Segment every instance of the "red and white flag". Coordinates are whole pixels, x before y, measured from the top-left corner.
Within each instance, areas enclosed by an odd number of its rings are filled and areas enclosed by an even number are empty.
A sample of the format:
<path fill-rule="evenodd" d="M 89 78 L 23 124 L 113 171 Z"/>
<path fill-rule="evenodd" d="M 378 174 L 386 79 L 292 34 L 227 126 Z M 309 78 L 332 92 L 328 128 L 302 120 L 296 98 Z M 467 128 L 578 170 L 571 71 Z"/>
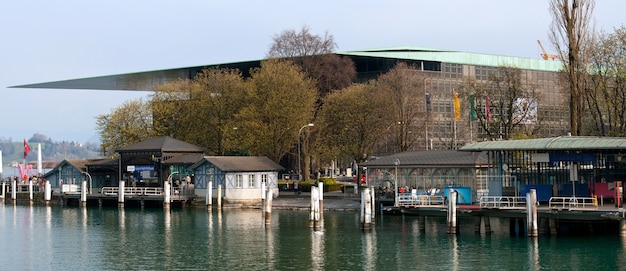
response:
<path fill-rule="evenodd" d="M 25 160 L 27 156 L 30 151 L 30 148 L 25 138 L 24 140 L 24 158 Z"/>
<path fill-rule="evenodd" d="M 486 98 L 485 107 L 486 122 L 487 121 L 491 121 L 492 119 L 492 115 L 491 110 L 490 99 L 488 95 Z"/>

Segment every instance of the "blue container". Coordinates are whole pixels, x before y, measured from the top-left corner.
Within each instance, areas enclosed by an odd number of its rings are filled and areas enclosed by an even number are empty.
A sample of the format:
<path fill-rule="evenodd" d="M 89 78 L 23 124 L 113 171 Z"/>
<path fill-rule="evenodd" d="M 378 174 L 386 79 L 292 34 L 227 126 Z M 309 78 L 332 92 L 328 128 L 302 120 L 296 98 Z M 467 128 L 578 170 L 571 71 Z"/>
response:
<path fill-rule="evenodd" d="M 444 195 L 446 199 L 450 196 L 449 195 L 450 189 L 453 189 L 458 192 L 457 197 L 457 204 L 472 204 L 472 195 L 471 188 L 469 187 L 445 187 L 444 191 Z"/>
<path fill-rule="evenodd" d="M 530 184 L 528 185 L 524 185 L 522 188 L 521 195 L 519 196 L 525 197 L 527 193 L 529 193 L 531 189 L 536 189 L 537 201 L 549 201 L 552 196 L 552 185 L 546 184 Z"/>

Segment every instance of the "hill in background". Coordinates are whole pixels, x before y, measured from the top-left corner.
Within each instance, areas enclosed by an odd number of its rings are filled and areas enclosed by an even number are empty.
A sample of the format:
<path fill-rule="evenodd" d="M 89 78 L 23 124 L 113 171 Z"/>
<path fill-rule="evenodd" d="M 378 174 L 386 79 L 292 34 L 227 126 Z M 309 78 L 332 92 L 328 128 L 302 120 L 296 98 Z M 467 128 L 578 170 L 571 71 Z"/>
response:
<path fill-rule="evenodd" d="M 98 158 L 102 157 L 99 152 L 100 145 L 96 143 L 89 143 L 83 144 L 75 142 L 61 141 L 54 141 L 46 136 L 41 134 L 35 134 L 30 138 L 26 140 L 31 150 L 26 157 L 26 161 L 36 161 L 38 156 L 38 145 L 41 144 L 42 158 L 43 161 L 60 161 L 64 159 L 85 159 Z M 2 155 L 3 166 L 10 165 L 15 162 L 22 163 L 24 150 L 23 140 L 15 141 L 8 139 L 0 138 L 0 148 Z"/>

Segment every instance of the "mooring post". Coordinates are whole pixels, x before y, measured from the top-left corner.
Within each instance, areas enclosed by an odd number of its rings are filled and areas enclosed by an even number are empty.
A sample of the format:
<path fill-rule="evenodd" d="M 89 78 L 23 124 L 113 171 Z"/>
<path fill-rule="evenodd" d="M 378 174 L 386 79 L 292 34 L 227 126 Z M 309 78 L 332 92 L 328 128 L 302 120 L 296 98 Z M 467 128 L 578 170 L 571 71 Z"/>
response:
<path fill-rule="evenodd" d="M 206 190 L 206 203 L 208 210 L 211 210 L 212 206 L 212 189 L 213 183 L 212 181 L 208 181 Z"/>
<path fill-rule="evenodd" d="M 372 210 L 371 215 L 371 223 L 374 224 L 376 223 L 376 200 L 375 202 L 376 195 L 375 188 L 371 187 L 373 188 L 370 188 L 371 209 Z"/>
<path fill-rule="evenodd" d="M 219 184 L 217 186 L 217 201 L 218 209 L 222 209 L 222 186 L 223 185 Z"/>
<path fill-rule="evenodd" d="M 33 185 L 32 180 L 29 180 L 28 185 L 29 197 L 29 201 L 31 205 L 33 202 Z"/>
<path fill-rule="evenodd" d="M 50 181 L 46 180 L 44 187 L 44 198 L 46 206 L 48 206 L 50 202 L 52 193 L 51 188 Z"/>
<path fill-rule="evenodd" d="M 164 182 L 164 199 L 163 203 L 164 207 L 168 207 L 170 206 L 171 198 L 171 185 L 169 181 L 170 180 L 168 180 Z"/>
<path fill-rule="evenodd" d="M 81 184 L 81 199 L 80 197 L 82 207 L 86 207 L 87 203 L 87 182 L 85 179 Z"/>
<path fill-rule="evenodd" d="M 125 194 L 124 196 L 125 185 L 125 181 L 121 180 L 119 181 L 118 194 L 118 207 L 119 207 L 123 208 L 124 206 Z"/>
<path fill-rule="evenodd" d="M 2 201 L 3 203 L 6 197 L 6 186 L 5 182 L 2 182 L 1 185 L 2 193 L 0 197 L 1 199 L 2 197 Z"/>
<path fill-rule="evenodd" d="M 271 222 L 272 203 L 273 195 L 273 191 L 272 189 L 268 189 L 265 201 L 265 225 L 269 225 Z"/>
<path fill-rule="evenodd" d="M 529 193 L 528 192 L 526 196 L 527 210 L 527 226 L 526 228 L 527 232 L 527 236 L 534 237 L 538 236 L 538 232 L 537 225 L 538 227 L 537 218 L 536 193 L 536 189 L 531 189 Z"/>
<path fill-rule="evenodd" d="M 309 220 L 309 226 L 310 228 L 314 228 L 315 226 L 315 209 L 317 198 L 316 199 L 317 193 L 317 187 L 313 186 L 311 186 L 310 197 L 310 201 Z"/>
<path fill-rule="evenodd" d="M 317 228 L 323 228 L 323 223 L 324 219 L 323 214 L 324 213 L 323 206 L 323 196 L 324 192 L 323 186 L 323 182 L 319 182 L 318 186 L 318 199 L 318 210 L 319 216 Z"/>
<path fill-rule="evenodd" d="M 267 192 L 266 189 L 265 183 L 263 181 L 261 184 L 261 204 L 262 216 L 263 218 L 266 210 L 266 200 L 265 202 Z"/>
<path fill-rule="evenodd" d="M 450 189 L 448 203 L 448 233 L 451 234 L 456 234 L 457 232 L 457 212 L 456 208 L 457 194 L 458 192 L 453 189 Z"/>
<path fill-rule="evenodd" d="M 362 190 L 362 201 L 361 205 L 363 209 L 363 213 L 364 215 L 362 219 L 362 229 L 365 230 L 369 230 L 371 229 L 372 217 L 372 209 L 371 198 L 370 189 L 366 188 Z"/>
<path fill-rule="evenodd" d="M 17 184 L 17 180 L 13 179 L 12 182 L 11 193 L 12 199 L 15 203 L 16 199 L 16 192 Z"/>

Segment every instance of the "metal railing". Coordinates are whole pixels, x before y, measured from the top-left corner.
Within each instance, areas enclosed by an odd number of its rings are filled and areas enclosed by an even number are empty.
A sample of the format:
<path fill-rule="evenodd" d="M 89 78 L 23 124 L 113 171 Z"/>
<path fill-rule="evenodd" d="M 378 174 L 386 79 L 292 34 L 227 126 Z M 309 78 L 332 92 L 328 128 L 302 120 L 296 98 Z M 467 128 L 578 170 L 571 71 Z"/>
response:
<path fill-rule="evenodd" d="M 598 209 L 598 203 L 596 197 L 551 197 L 549 201 L 549 208 L 552 209 Z"/>
<path fill-rule="evenodd" d="M 483 208 L 525 208 L 526 204 L 526 200 L 525 197 L 501 196 L 482 196 L 479 201 L 480 207 Z"/>
<path fill-rule="evenodd" d="M 164 193 L 163 188 L 157 187 L 125 187 L 124 190 L 124 194 L 127 195 L 140 195 L 153 196 L 164 195 Z M 102 194 L 107 195 L 118 195 L 119 193 L 119 187 L 103 187 L 101 191 Z"/>
<path fill-rule="evenodd" d="M 405 207 L 421 206 L 444 205 L 445 201 L 444 197 L 439 195 L 420 195 L 409 193 L 404 193 L 402 194 L 398 194 L 398 206 Z"/>

